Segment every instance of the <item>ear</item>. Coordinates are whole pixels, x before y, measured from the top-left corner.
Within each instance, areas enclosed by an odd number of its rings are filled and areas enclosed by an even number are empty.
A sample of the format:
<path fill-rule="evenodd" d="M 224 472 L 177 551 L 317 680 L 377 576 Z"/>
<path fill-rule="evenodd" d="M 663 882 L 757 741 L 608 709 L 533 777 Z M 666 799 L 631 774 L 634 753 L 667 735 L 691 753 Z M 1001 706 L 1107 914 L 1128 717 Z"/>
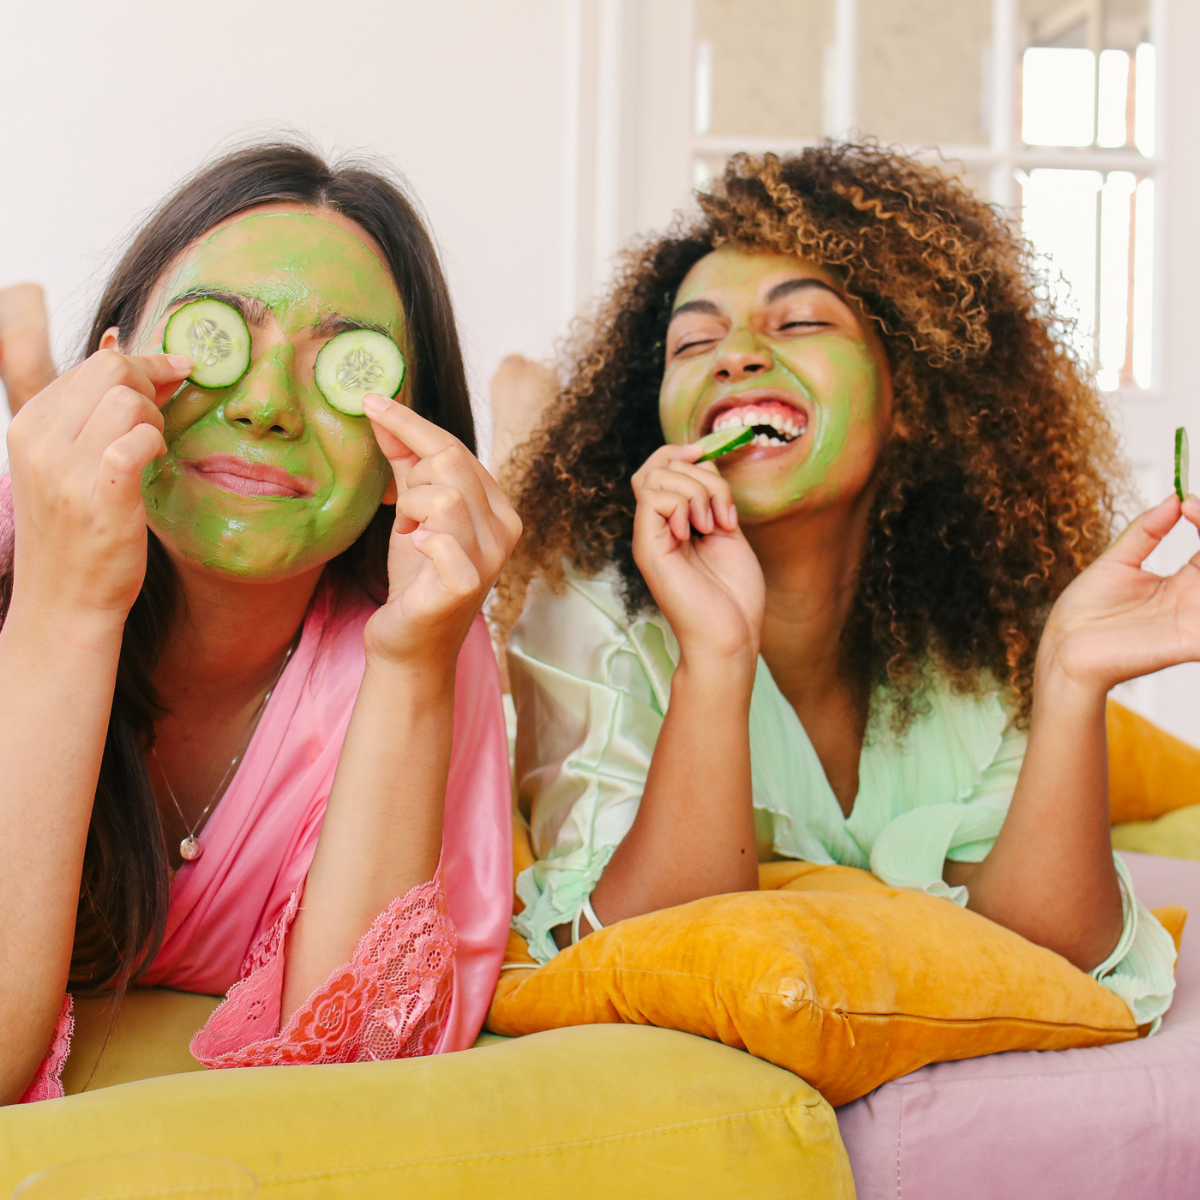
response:
<path fill-rule="evenodd" d="M 390 505 L 395 505 L 398 498 L 398 489 L 394 476 L 389 482 L 381 500 L 381 504 Z"/>
<path fill-rule="evenodd" d="M 119 333 L 118 327 L 113 326 L 105 330 L 100 339 L 99 348 L 107 350 L 120 350 Z"/>

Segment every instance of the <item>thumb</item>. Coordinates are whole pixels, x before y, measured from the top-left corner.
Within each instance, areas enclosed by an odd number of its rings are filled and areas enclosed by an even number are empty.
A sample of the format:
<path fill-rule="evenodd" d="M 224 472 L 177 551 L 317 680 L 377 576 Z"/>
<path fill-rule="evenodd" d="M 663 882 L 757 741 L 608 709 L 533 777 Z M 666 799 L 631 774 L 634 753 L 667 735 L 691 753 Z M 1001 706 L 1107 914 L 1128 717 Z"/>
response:
<path fill-rule="evenodd" d="M 1177 496 L 1173 493 L 1157 506 L 1137 517 L 1100 559 L 1138 568 L 1181 518 L 1181 507 Z"/>

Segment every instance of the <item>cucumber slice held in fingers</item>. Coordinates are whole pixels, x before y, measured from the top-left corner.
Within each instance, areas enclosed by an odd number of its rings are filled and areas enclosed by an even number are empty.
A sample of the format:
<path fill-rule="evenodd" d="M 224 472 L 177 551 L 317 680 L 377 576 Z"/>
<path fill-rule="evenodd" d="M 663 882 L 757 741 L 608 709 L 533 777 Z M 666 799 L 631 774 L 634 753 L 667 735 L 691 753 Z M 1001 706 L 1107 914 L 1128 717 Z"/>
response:
<path fill-rule="evenodd" d="M 363 398 L 370 393 L 395 398 L 401 387 L 405 373 L 405 360 L 397 344 L 385 334 L 372 330 L 350 330 L 333 336 L 318 352 L 315 364 L 315 381 L 320 392 L 332 407 L 348 415 L 361 416 L 363 412 Z"/>
<path fill-rule="evenodd" d="M 188 380 L 201 388 L 218 389 L 233 386 L 245 375 L 250 363 L 251 339 L 248 327 L 240 312 L 225 302 L 213 299 L 200 299 L 183 305 L 169 319 L 164 329 L 163 353 L 180 354 L 192 358 L 194 366 Z"/>
<path fill-rule="evenodd" d="M 1174 465 L 1174 484 L 1176 493 L 1181 502 L 1185 500 L 1189 493 L 1189 453 L 1187 432 L 1183 426 L 1176 429 L 1175 440 Z"/>
<path fill-rule="evenodd" d="M 749 426 L 734 426 L 707 434 L 696 443 L 703 447 L 703 452 L 695 461 L 699 463 L 711 461 L 751 442 L 755 436 L 753 428 Z"/>

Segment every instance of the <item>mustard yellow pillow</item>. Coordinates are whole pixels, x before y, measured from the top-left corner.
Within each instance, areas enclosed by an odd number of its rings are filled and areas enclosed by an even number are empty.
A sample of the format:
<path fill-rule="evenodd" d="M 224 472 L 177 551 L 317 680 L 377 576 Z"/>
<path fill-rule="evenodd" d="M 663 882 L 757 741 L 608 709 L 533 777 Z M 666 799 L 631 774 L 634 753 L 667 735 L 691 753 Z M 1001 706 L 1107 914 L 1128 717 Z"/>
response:
<path fill-rule="evenodd" d="M 1200 750 L 1166 732 L 1132 711 L 1110 700 L 1107 707 L 1110 789 L 1110 820 L 1113 825 L 1149 821 L 1184 807 L 1200 804 Z M 1151 853 L 1167 853 L 1180 858 L 1194 855 L 1153 849 Z M 1132 844 L 1122 848 L 1141 849 Z"/>
<path fill-rule="evenodd" d="M 623 921 L 583 939 L 538 969 L 517 966 L 531 961 L 519 937 L 510 942 L 510 965 L 502 974 L 487 1023 L 492 1032 L 513 1036 L 573 1025 L 626 1022 L 676 1029 L 722 1042 L 794 1071 L 837 1106 L 928 1063 L 1010 1050 L 1067 1048 L 1130 1040 L 1139 1032 L 1125 1003 L 1061 957 L 967 910 L 916 891 L 890 888 L 864 871 L 791 862 L 763 865 L 760 892 L 717 896 Z"/>

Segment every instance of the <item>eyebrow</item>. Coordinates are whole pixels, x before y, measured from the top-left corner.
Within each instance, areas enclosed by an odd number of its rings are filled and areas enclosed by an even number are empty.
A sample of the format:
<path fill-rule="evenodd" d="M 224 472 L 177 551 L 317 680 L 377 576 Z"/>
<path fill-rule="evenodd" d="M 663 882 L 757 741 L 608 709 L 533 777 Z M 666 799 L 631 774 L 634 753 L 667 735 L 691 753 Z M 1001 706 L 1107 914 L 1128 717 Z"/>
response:
<path fill-rule="evenodd" d="M 331 337 L 341 333 L 353 331 L 369 331 L 379 333 L 389 338 L 393 337 L 388 329 L 376 323 L 359 320 L 335 313 L 330 313 L 321 317 L 314 327 L 314 331 L 318 337 Z"/>
<path fill-rule="evenodd" d="M 257 326 L 265 324 L 269 313 L 269 307 L 261 300 L 220 289 L 201 288 L 191 290 L 170 300 L 167 305 L 184 304 L 205 299 L 215 300 L 228 304 L 239 312 L 248 325 Z"/>
<path fill-rule="evenodd" d="M 825 290 L 844 302 L 844 298 L 838 290 L 824 281 L 810 277 L 788 279 L 774 286 L 766 296 L 765 303 L 769 304 L 774 303 L 795 292 L 804 290 L 817 289 Z M 674 309 L 671 315 L 672 319 L 681 314 L 691 312 L 723 317 L 721 309 L 713 302 L 705 300 L 693 300 L 685 303 Z"/>
<path fill-rule="evenodd" d="M 715 303 L 705 300 L 693 300 L 685 303 L 674 309 L 671 315 L 672 319 L 680 314 L 691 312 L 703 313 L 707 315 L 720 316 L 724 315 Z"/>
<path fill-rule="evenodd" d="M 782 299 L 788 295 L 801 290 L 818 289 L 825 290 L 844 302 L 844 298 L 838 290 L 824 281 L 811 277 L 787 279 L 774 286 L 768 293 L 765 299 L 766 304 L 770 304 Z"/>

